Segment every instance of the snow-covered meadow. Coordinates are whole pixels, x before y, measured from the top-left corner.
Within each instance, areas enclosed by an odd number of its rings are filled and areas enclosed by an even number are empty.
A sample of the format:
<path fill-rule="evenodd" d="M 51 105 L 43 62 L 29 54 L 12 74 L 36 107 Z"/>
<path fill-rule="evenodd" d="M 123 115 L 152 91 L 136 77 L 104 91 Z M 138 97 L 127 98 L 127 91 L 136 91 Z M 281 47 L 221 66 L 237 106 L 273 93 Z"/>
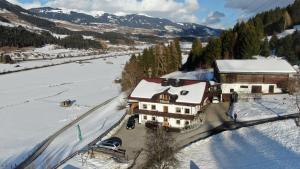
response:
<path fill-rule="evenodd" d="M 233 104 L 233 107 L 231 111 L 231 114 L 232 118 L 235 112 L 237 115 L 237 121 L 243 121 L 256 120 L 280 116 L 290 114 L 298 113 L 299 111 L 296 104 L 296 96 L 285 94 L 279 94 L 277 95 L 264 95 L 259 99 L 252 99 L 245 101 L 240 101 L 236 103 Z"/>
<path fill-rule="evenodd" d="M 29 167 L 34 168 L 41 169 L 48 168 L 52 168 L 73 153 L 77 151 L 81 150 L 103 133 L 110 129 L 113 125 L 117 123 L 125 113 L 125 110 L 118 110 L 118 105 L 123 101 L 126 96 L 122 94 L 119 96 L 110 103 L 100 108 L 82 120 L 65 131 L 56 138 L 47 148 Z M 77 128 L 77 124 L 80 125 L 80 129 L 82 134 L 82 141 L 79 141 Z"/>
<path fill-rule="evenodd" d="M 72 169 L 76 168 L 81 169 L 127 169 L 129 165 L 127 164 L 129 163 L 119 163 L 115 161 L 111 155 L 102 154 L 104 155 L 97 157 L 93 159 L 83 156 L 84 157 L 77 155 L 79 156 L 76 156 L 61 167 L 59 168 L 62 169 Z M 83 159 L 87 161 L 82 161 Z"/>
<path fill-rule="evenodd" d="M 181 150 L 176 156 L 179 160 L 180 164 L 178 168 L 203 169 L 255 169 L 294 169 L 299 168 L 300 164 L 300 130 L 293 120 L 285 120 L 287 121 L 282 121 L 264 124 L 252 127 L 244 128 L 233 131 L 226 131 L 222 133 L 197 142 Z"/>
<path fill-rule="evenodd" d="M 2 168 L 7 161 L 11 163 L 15 160 L 18 161 L 26 157 L 29 151 L 50 135 L 73 120 L 81 114 L 87 111 L 97 105 L 111 98 L 120 94 L 120 89 L 119 85 L 114 83 L 115 78 L 119 78 L 123 67 L 130 55 L 122 55 L 124 56 L 114 57 L 103 59 L 92 60 L 82 63 L 73 63 L 45 68 L 4 75 L 0 76 L 1 85 L 0 90 L 0 132 L 2 133 L 0 137 L 0 168 Z M 66 108 L 60 107 L 60 102 L 67 99 L 76 100 L 73 106 Z M 114 125 L 111 121 L 110 125 Z"/>

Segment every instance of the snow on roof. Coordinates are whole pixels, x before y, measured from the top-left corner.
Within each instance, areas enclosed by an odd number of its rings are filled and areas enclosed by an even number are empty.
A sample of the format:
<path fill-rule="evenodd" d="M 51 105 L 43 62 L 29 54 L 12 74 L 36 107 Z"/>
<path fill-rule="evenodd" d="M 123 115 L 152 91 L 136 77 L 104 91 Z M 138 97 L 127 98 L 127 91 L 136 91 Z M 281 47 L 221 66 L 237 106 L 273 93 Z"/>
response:
<path fill-rule="evenodd" d="M 206 87 L 206 82 L 200 82 L 193 84 L 186 85 L 178 87 L 168 86 L 162 86 L 161 83 L 150 82 L 146 80 L 142 80 L 137 86 L 131 94 L 130 97 L 135 98 L 151 99 L 155 94 L 161 93 L 167 90 L 168 93 L 172 95 L 177 95 L 178 97 L 176 101 L 176 102 L 183 103 L 188 103 L 197 104 L 201 103 L 203 98 Z M 189 92 L 185 95 L 180 95 L 181 91 L 187 91 Z"/>
<path fill-rule="evenodd" d="M 295 69 L 285 60 L 281 59 L 253 59 L 249 60 L 217 60 L 216 63 L 220 73 L 296 73 Z"/>

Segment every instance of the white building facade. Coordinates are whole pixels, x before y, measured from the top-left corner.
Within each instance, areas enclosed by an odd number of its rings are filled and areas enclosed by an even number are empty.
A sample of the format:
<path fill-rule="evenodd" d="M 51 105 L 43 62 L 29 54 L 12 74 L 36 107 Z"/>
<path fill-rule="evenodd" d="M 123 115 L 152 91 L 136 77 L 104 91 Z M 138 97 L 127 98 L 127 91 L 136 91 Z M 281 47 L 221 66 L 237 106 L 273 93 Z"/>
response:
<path fill-rule="evenodd" d="M 209 101 L 207 95 L 208 83 L 204 82 L 188 80 L 180 80 L 181 84 L 177 85 L 172 84 L 167 82 L 163 85 L 162 83 L 165 81 L 171 81 L 167 79 L 159 79 L 152 80 L 154 79 L 145 79 L 141 81 L 129 97 L 129 102 L 132 108 L 135 112 L 139 114 L 139 123 L 143 124 L 149 121 L 153 121 L 158 122 L 162 124 L 162 126 L 173 128 L 183 128 L 192 124 L 196 116 Z"/>
<path fill-rule="evenodd" d="M 170 116 L 175 115 L 191 115 L 190 117 L 194 116 L 201 110 L 201 106 L 200 105 L 192 106 L 179 105 L 171 104 L 160 103 L 148 102 L 139 102 L 139 109 L 141 110 L 148 111 L 167 112 L 171 114 Z M 150 120 L 151 121 L 156 121 L 160 123 L 163 123 L 167 121 L 169 123 L 169 127 L 180 128 L 182 128 L 191 124 L 192 120 L 188 118 L 180 117 L 177 118 L 173 117 L 167 117 L 159 116 L 155 115 L 139 114 L 139 123 L 144 123 Z"/>

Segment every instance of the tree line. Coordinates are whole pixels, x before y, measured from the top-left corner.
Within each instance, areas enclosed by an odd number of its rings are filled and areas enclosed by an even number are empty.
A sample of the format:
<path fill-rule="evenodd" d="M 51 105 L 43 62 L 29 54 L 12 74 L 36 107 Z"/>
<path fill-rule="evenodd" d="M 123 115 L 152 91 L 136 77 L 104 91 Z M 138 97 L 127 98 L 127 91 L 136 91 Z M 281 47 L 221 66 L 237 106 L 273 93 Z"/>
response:
<path fill-rule="evenodd" d="M 298 64 L 300 59 L 299 50 L 300 46 L 299 39 L 299 32 L 296 31 L 294 34 L 281 39 L 276 38 L 275 34 L 279 33 L 295 24 L 300 24 L 300 0 L 296 0 L 293 4 L 285 8 L 279 8 L 266 12 L 261 13 L 251 18 L 246 22 L 237 23 L 232 29 L 224 30 L 219 38 L 211 38 L 208 42 L 207 46 L 203 47 L 201 42 L 199 39 L 195 39 L 192 46 L 192 49 L 186 62 L 183 66 L 183 70 L 193 70 L 199 67 L 204 68 L 211 68 L 215 59 L 252 59 L 252 56 L 258 55 L 267 56 L 274 54 L 283 57 L 292 64 Z M 266 36 L 271 34 L 273 36 L 270 43 Z"/>
<path fill-rule="evenodd" d="M 27 30 L 21 26 L 15 27 L 10 27 L 0 26 L 0 47 L 8 46 L 13 47 L 20 47 L 18 48 L 31 46 L 36 47 L 41 47 L 45 45 L 46 44 L 55 44 L 63 46 L 67 48 L 76 48 L 80 49 L 97 48 L 101 48 L 101 44 L 95 40 L 85 39 L 80 35 L 71 35 L 61 39 L 53 37 L 50 33 L 46 31 L 42 31 L 40 34 L 32 32 L 31 32 Z"/>
<path fill-rule="evenodd" d="M 175 41 L 171 42 L 167 45 L 163 44 L 159 44 L 149 48 L 143 50 L 142 54 L 132 55 L 128 62 L 125 65 L 124 69 L 122 73 L 122 79 L 121 84 L 123 92 L 124 91 L 131 89 L 137 85 L 139 81 L 146 77 L 159 77 L 168 73 L 178 70 L 181 66 L 181 62 L 182 58 L 180 46 L 178 38 Z"/>

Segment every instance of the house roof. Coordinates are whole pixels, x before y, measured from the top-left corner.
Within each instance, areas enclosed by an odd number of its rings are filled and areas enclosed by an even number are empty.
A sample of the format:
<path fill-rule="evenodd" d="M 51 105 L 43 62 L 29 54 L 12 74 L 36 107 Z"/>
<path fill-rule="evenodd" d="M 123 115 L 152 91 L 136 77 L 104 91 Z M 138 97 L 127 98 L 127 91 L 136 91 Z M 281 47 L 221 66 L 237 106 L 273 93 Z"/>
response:
<path fill-rule="evenodd" d="M 250 60 L 216 60 L 216 66 L 217 66 L 220 73 L 296 73 L 296 71 L 286 60 L 280 59 L 252 59 Z"/>
<path fill-rule="evenodd" d="M 187 81 L 183 80 L 183 85 L 179 87 L 175 87 L 171 85 L 166 86 L 162 86 L 160 80 L 156 79 L 157 80 L 149 79 L 143 79 L 136 87 L 133 91 L 129 97 L 129 98 L 142 99 L 150 99 L 155 95 L 166 91 L 167 92 L 172 95 L 177 95 L 178 97 L 175 102 L 181 103 L 200 104 L 202 101 L 207 86 L 207 82 L 197 81 Z M 187 95 L 182 95 L 181 92 L 184 91 L 188 91 Z"/>

